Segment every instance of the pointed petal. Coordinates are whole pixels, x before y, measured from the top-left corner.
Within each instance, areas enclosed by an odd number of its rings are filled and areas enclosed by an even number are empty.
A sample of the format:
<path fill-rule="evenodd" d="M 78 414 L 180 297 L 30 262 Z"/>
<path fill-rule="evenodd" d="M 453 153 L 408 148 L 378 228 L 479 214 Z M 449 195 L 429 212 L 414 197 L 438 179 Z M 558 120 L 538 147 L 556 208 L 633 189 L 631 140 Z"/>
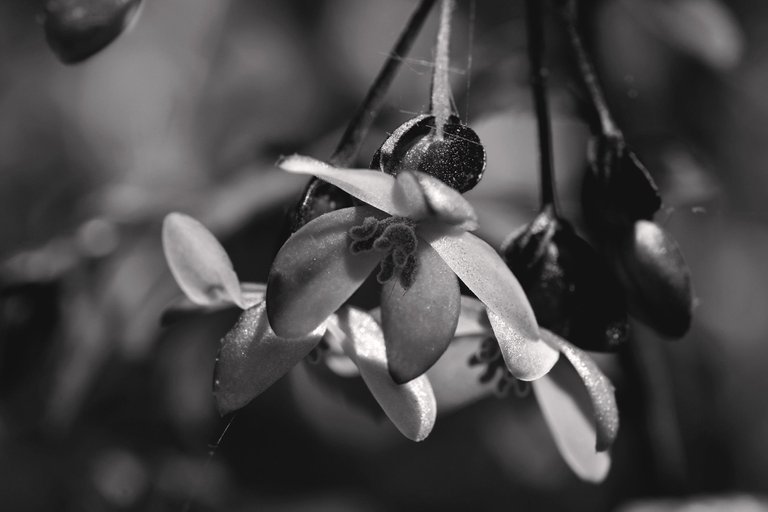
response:
<path fill-rule="evenodd" d="M 264 302 L 244 311 L 236 324 L 223 339 L 217 357 L 214 375 L 214 394 L 219 411 L 223 415 L 243 407 L 286 373 L 316 346 L 325 331 L 325 326 L 321 326 L 305 337 L 294 339 L 285 339 L 277 336 L 268 325 Z"/>
<path fill-rule="evenodd" d="M 547 373 L 557 361 L 558 352 L 541 341 L 534 314 L 522 288 L 496 252 L 485 242 L 470 233 L 457 230 L 441 230 L 424 227 L 420 232 L 469 289 L 487 306 L 490 318 L 492 313 L 496 314 L 495 332 L 510 371 L 520 380 L 533 380 Z"/>
<path fill-rule="evenodd" d="M 432 388 L 426 376 L 421 376 L 401 386 L 393 382 L 388 371 L 383 334 L 379 326 L 371 316 L 359 310 L 348 308 L 338 314 L 339 327 L 346 335 L 344 346 L 345 352 L 357 365 L 363 379 L 386 414 L 403 435 L 414 441 L 423 441 L 431 431 L 436 417 L 436 402 Z"/>
<path fill-rule="evenodd" d="M 470 365 L 471 357 L 478 353 L 481 343 L 488 335 L 476 335 L 463 337 L 454 339 L 440 359 L 428 370 L 427 375 L 434 390 L 438 409 L 443 414 L 465 407 L 486 397 L 494 395 L 496 384 L 495 379 L 487 382 L 481 382 L 480 378 L 486 371 L 486 365 Z"/>
<path fill-rule="evenodd" d="M 213 305 L 226 301 L 243 307 L 239 281 L 228 256 L 218 240 L 198 221 L 187 215 L 179 213 L 171 213 L 164 218 L 162 233 L 162 239 L 165 256 L 171 271 L 178 285 L 189 299 L 200 305 Z"/>
<path fill-rule="evenodd" d="M 594 361 L 588 354 L 562 338 L 545 329 L 541 329 L 543 339 L 548 343 L 557 347 L 568 360 L 579 375 L 586 389 L 590 399 L 596 425 L 596 451 L 605 451 L 612 445 L 618 432 L 619 424 L 618 410 L 615 398 L 614 388 L 611 382 L 602 372 Z"/>
<path fill-rule="evenodd" d="M 386 353 L 390 374 L 396 383 L 407 382 L 425 373 L 444 352 L 454 335 L 460 311 L 460 290 L 456 276 L 429 244 L 420 239 L 416 255 L 418 263 L 413 284 L 407 289 L 403 288 L 399 279 L 394 279 L 384 285 L 381 291 L 381 324 L 386 342 Z"/>
<path fill-rule="evenodd" d="M 477 216 L 471 204 L 465 199 L 463 195 L 439 179 L 425 173 L 416 171 L 414 172 L 431 214 L 441 222 L 471 231 L 477 228 Z"/>
<path fill-rule="evenodd" d="M 560 357 L 558 352 L 541 340 L 532 342 L 521 336 L 518 330 L 512 325 L 504 321 L 502 317 L 489 310 L 488 317 L 497 340 L 506 365 L 510 372 L 517 378 L 524 381 L 533 381 L 548 373 Z"/>
<path fill-rule="evenodd" d="M 406 216 L 405 212 L 401 211 L 402 204 L 394 200 L 395 178 L 385 173 L 368 169 L 343 169 L 334 167 L 324 162 L 302 155 L 292 155 L 284 158 L 277 162 L 277 166 L 289 172 L 301 174 L 313 175 L 341 189 L 357 199 L 391 215 Z"/>
<path fill-rule="evenodd" d="M 370 207 L 354 207 L 335 211 L 321 216 L 307 224 L 289 238 L 277 254 L 269 274 L 266 303 L 271 326 L 278 335 L 291 338 L 302 336 L 313 330 L 340 307 L 365 280 L 381 259 L 381 254 L 375 251 L 353 254 L 349 250 L 348 232 L 351 227 L 362 224 L 364 217 L 382 215 Z"/>
<path fill-rule="evenodd" d="M 570 371 L 567 364 L 561 362 L 550 374 L 532 382 L 533 390 L 559 451 L 568 465 L 581 479 L 596 483 L 604 480 L 610 468 L 611 458 L 607 452 L 596 452 L 593 445 L 595 433 L 593 423 L 584 413 L 583 406 L 572 392 L 567 391 L 578 378 L 572 374 L 569 382 L 561 379 L 563 369 Z M 580 398 L 584 401 L 589 401 L 585 396 Z"/>

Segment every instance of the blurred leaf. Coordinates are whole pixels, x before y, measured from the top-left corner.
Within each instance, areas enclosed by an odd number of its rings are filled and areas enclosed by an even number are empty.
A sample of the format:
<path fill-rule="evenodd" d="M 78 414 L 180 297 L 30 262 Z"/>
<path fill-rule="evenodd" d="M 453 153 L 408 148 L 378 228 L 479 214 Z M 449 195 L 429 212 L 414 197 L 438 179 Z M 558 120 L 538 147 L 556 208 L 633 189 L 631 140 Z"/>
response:
<path fill-rule="evenodd" d="M 718 70 L 727 70 L 738 64 L 744 51 L 745 40 L 741 28 L 728 7 L 723 3 L 717 0 L 622 0 L 624 5 L 640 23 L 668 44 Z"/>

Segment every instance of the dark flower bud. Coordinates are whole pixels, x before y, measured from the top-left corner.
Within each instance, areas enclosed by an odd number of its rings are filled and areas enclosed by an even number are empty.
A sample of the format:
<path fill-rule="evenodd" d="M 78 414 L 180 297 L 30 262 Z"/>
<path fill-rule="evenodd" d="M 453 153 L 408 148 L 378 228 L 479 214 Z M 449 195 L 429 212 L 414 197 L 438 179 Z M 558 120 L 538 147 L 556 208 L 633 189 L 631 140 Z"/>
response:
<path fill-rule="evenodd" d="M 601 351 L 615 350 L 626 340 L 628 332 L 626 305 L 621 288 L 601 258 L 587 242 L 579 237 L 568 222 L 556 216 L 550 208 L 545 208 L 532 222 L 510 238 L 503 246 L 503 256 L 509 267 L 518 279 L 530 301 L 539 324 L 586 350 Z"/>
<path fill-rule="evenodd" d="M 450 116 L 444 127 L 443 137 L 439 138 L 435 126 L 435 117 L 431 115 L 420 115 L 399 126 L 382 145 L 375 155 L 371 166 L 396 176 L 401 170 L 417 170 L 432 175 L 462 193 L 472 189 L 481 180 L 486 164 L 486 155 L 485 150 L 477 134 L 469 127 L 461 123 L 458 117 L 454 115 Z"/>
<path fill-rule="evenodd" d="M 588 225 L 597 231 L 630 226 L 635 221 L 643 219 L 650 220 L 662 204 L 656 185 L 645 167 L 635 154 L 626 145 L 623 138 L 598 135 L 591 140 L 588 153 L 589 168 L 585 175 L 582 192 L 582 201 L 585 219 Z"/>
<path fill-rule="evenodd" d="M 628 295 L 630 312 L 663 335 L 676 338 L 684 335 L 690 327 L 693 305 L 693 295 L 689 269 L 676 242 L 669 234 L 653 222 L 641 220 L 635 223 L 632 229 L 623 232 L 609 250 L 613 255 L 613 262 L 618 276 Z"/>
<path fill-rule="evenodd" d="M 291 232 L 295 232 L 310 221 L 324 214 L 354 205 L 354 201 L 348 194 L 337 187 L 317 178 L 313 177 L 304 190 L 300 200 L 293 213 L 291 223 Z"/>
<path fill-rule="evenodd" d="M 92 56 L 107 46 L 122 33 L 135 17 L 141 4 L 141 0 L 47 0 L 44 10 L 45 19 L 44 24 L 46 38 L 50 47 L 62 62 L 69 64 L 80 62 Z"/>

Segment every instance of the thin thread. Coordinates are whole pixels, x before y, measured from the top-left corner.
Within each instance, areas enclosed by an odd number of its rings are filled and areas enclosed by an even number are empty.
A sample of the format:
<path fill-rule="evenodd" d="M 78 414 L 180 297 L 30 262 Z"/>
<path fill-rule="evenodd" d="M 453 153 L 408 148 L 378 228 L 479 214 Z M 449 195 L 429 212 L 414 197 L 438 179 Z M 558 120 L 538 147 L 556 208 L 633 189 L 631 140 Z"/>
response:
<path fill-rule="evenodd" d="M 232 415 L 214 444 L 209 444 L 208 446 L 209 450 L 207 459 L 203 467 L 203 471 L 199 474 L 197 476 L 195 483 L 194 489 L 199 489 L 202 477 L 210 465 L 215 454 L 222 442 L 225 435 L 228 431 L 234 420 L 237 415 L 237 411 Z M 189 512 L 191 509 L 194 495 L 191 495 L 182 508 L 182 512 Z"/>
<path fill-rule="evenodd" d="M 451 19 L 454 6 L 454 0 L 442 0 L 439 29 L 437 36 L 434 73 L 433 74 L 430 111 L 435 118 L 436 140 L 442 140 L 444 135 L 444 127 L 452 111 L 449 73 L 450 59 L 450 43 Z"/>
<path fill-rule="evenodd" d="M 350 121 L 335 150 L 330 159 L 330 163 L 335 166 L 346 167 L 350 165 L 356 156 L 364 138 L 384 103 L 384 98 L 402 62 L 403 57 L 408 54 L 430 11 L 436 0 L 422 0 L 408 21 L 384 64 L 367 93 L 362 103 Z"/>

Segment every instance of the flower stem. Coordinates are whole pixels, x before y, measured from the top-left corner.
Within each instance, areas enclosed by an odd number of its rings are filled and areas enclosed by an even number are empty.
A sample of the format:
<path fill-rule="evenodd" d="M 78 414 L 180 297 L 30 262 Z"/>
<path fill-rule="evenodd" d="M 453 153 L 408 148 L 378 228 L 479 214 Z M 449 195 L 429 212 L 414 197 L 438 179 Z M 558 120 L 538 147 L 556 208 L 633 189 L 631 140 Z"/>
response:
<path fill-rule="evenodd" d="M 455 5 L 453 0 L 442 0 L 439 29 L 437 36 L 435 59 L 432 79 L 430 111 L 435 118 L 436 138 L 442 140 L 444 133 L 444 127 L 452 112 L 450 82 L 449 76 L 450 66 L 450 46 L 451 18 Z"/>
<path fill-rule="evenodd" d="M 585 47 L 583 39 L 577 26 L 576 13 L 576 0 L 569 0 L 560 8 L 561 16 L 565 25 L 569 43 L 575 55 L 581 76 L 587 89 L 592 106 L 595 110 L 602 134 L 609 137 L 623 139 L 623 135 L 614 120 L 607 105 L 604 94 L 597 78 L 592 60 Z"/>
<path fill-rule="evenodd" d="M 535 113 L 537 119 L 540 162 L 541 196 L 542 208 L 550 207 L 556 213 L 556 194 L 555 190 L 550 119 L 547 97 L 546 82 L 548 72 L 543 62 L 544 44 L 544 33 L 541 8 L 541 0 L 526 0 L 526 15 L 528 46 L 528 55 L 530 67 L 530 80 L 532 89 Z"/>
<path fill-rule="evenodd" d="M 330 159 L 330 163 L 335 166 L 344 167 L 351 165 L 359 150 L 363 140 L 383 105 L 385 95 L 402 63 L 404 57 L 408 54 L 426 19 L 436 0 L 422 0 L 419 4 L 404 28 L 385 62 L 367 93 L 362 103 L 350 121 L 335 150 Z"/>

